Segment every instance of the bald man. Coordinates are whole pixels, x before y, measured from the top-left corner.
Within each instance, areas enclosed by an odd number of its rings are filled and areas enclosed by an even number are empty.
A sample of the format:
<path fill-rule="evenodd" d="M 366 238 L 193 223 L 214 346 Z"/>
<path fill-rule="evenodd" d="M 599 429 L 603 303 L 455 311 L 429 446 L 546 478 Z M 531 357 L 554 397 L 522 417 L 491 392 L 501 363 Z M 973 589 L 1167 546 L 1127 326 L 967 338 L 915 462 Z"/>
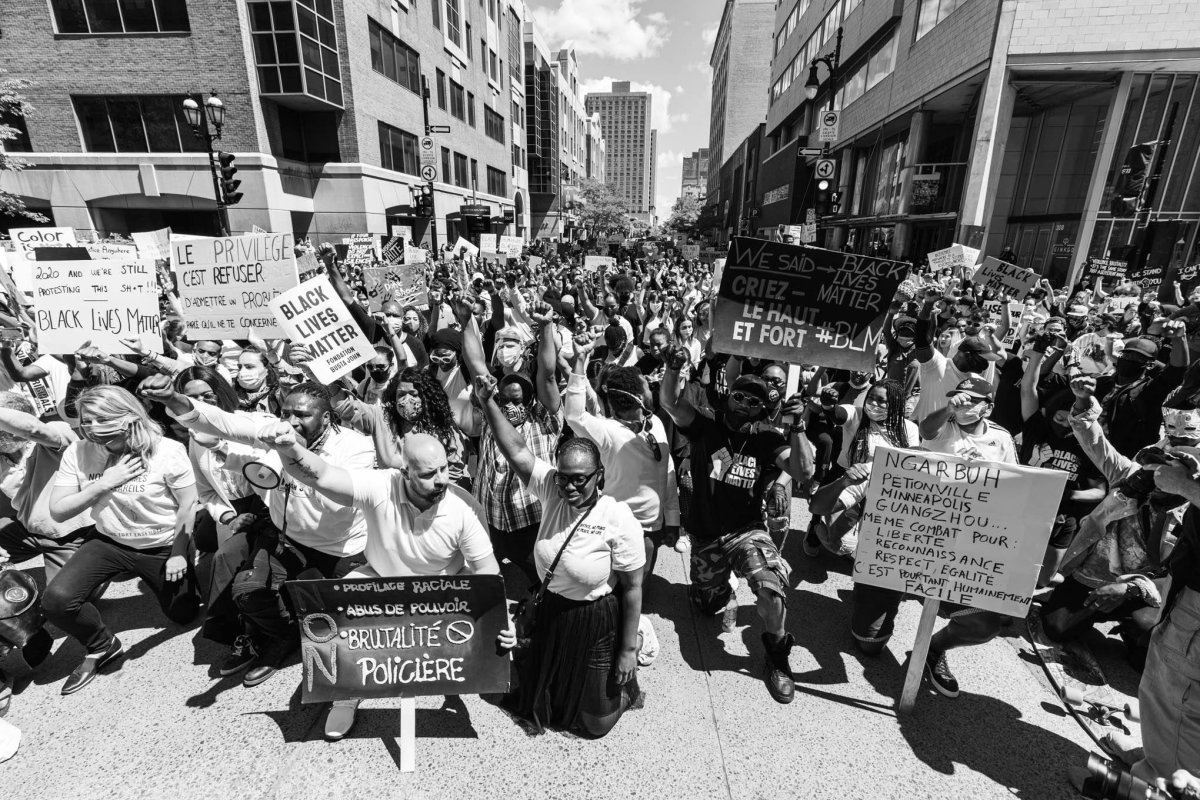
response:
<path fill-rule="evenodd" d="M 291 427 L 283 423 L 263 439 L 279 453 L 287 473 L 335 502 L 353 506 L 362 512 L 367 526 L 366 566 L 349 574 L 347 578 L 471 574 L 500 574 L 493 552 L 482 509 L 472 496 L 450 482 L 446 450 L 436 438 L 425 434 L 410 434 L 404 441 L 404 466 L 400 469 L 345 469 L 331 465 L 299 443 Z M 359 699 L 336 701 L 326 720 L 325 735 L 331 741 L 341 740 L 353 726 Z"/>

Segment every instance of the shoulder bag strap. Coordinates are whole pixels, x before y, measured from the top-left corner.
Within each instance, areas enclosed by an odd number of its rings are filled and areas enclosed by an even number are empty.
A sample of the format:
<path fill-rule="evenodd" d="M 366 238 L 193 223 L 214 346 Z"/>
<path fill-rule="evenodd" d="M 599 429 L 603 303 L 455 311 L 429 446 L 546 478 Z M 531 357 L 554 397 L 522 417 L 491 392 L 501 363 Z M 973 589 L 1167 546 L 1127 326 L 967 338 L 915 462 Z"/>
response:
<path fill-rule="evenodd" d="M 551 582 L 557 567 L 569 543 L 578 529 L 591 513 L 594 506 L 586 511 L 574 525 L 568 534 L 552 562 L 547 572 L 545 577 L 539 584 L 533 598 L 535 603 L 540 602 L 542 596 Z"/>

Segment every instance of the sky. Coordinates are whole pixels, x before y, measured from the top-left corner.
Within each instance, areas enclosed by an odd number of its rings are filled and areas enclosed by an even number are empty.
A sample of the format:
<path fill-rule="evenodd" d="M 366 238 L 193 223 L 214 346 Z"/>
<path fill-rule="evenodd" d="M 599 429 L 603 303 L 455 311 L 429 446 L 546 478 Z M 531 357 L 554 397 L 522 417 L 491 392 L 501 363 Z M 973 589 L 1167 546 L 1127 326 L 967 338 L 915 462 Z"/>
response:
<path fill-rule="evenodd" d="M 530 0 L 530 8 L 549 48 L 574 47 L 578 58 L 583 92 L 608 90 L 612 81 L 631 80 L 634 90 L 652 92 L 652 124 L 658 131 L 656 206 L 659 219 L 666 219 L 681 190 L 682 157 L 708 144 L 711 73 L 709 59 L 724 3 L 718 0 Z"/>

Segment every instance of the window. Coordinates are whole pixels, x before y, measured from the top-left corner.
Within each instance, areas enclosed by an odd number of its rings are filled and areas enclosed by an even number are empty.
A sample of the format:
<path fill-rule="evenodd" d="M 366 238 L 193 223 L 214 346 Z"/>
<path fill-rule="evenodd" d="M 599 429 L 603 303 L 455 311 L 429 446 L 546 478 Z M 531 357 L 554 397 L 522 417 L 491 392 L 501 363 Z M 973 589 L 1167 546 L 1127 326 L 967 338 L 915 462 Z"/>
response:
<path fill-rule="evenodd" d="M 439 108 L 443 110 L 447 110 L 447 98 L 446 75 L 440 69 L 436 71 L 436 80 L 437 102 Z"/>
<path fill-rule="evenodd" d="M 475 94 L 468 92 L 467 95 L 467 118 L 468 124 L 472 127 L 476 127 Z"/>
<path fill-rule="evenodd" d="M 331 0 L 296 0 L 292 3 L 251 0 L 248 4 L 255 57 L 261 89 L 264 94 L 306 94 L 338 107 L 342 106 L 339 54 Z"/>
<path fill-rule="evenodd" d="M 0 150 L 11 153 L 20 152 L 33 152 L 24 116 L 0 108 L 0 126 L 7 126 L 15 132 L 15 137 L 7 140 L 0 140 Z"/>
<path fill-rule="evenodd" d="M 432 14 L 432 19 L 434 27 L 440 30 L 441 28 L 441 9 L 440 7 L 443 0 L 431 0 Z"/>
<path fill-rule="evenodd" d="M 472 189 L 476 189 L 478 185 L 478 161 L 475 159 L 471 159 L 470 164 L 470 186 Z"/>
<path fill-rule="evenodd" d="M 868 64 L 866 83 L 867 90 L 873 87 L 893 71 L 895 62 L 896 48 L 896 40 L 893 35 L 886 43 L 871 55 Z"/>
<path fill-rule="evenodd" d="M 462 47 L 462 38 L 461 15 L 459 7 L 459 0 L 445 0 L 446 30 L 446 36 L 457 46 Z"/>
<path fill-rule="evenodd" d="M 486 39 L 481 38 L 480 43 L 480 66 L 485 75 L 487 74 L 488 65 L 486 55 L 488 51 Z"/>
<path fill-rule="evenodd" d="M 380 122 L 378 123 L 381 154 L 381 164 L 383 168 L 412 175 L 418 174 L 419 168 L 418 139 L 415 135 Z"/>
<path fill-rule="evenodd" d="M 466 121 L 466 112 L 465 108 L 466 104 L 464 87 L 453 81 L 450 81 L 450 113 L 459 120 Z"/>
<path fill-rule="evenodd" d="M 449 183 L 452 181 L 450 169 L 451 162 L 450 157 L 450 152 L 448 148 L 442 147 L 441 150 L 442 174 L 441 173 L 442 182 Z"/>
<path fill-rule="evenodd" d="M 488 76 L 494 81 L 499 82 L 499 71 L 497 54 L 493 51 L 489 49 L 488 52 Z"/>
<path fill-rule="evenodd" d="M 416 51 L 405 44 L 374 20 L 369 20 L 369 31 L 372 68 L 386 77 L 420 96 L 421 92 L 419 55 Z"/>
<path fill-rule="evenodd" d="M 520 108 L 517 102 L 513 100 L 512 105 L 512 118 L 515 124 L 520 124 L 521 117 L 521 113 Z"/>
<path fill-rule="evenodd" d="M 485 126 L 485 132 L 487 136 L 503 144 L 506 140 L 504 129 L 504 117 L 491 109 L 491 108 L 484 106 Z"/>
<path fill-rule="evenodd" d="M 458 153 L 454 153 L 454 184 L 462 188 L 470 188 L 467 170 L 468 159 L 465 155 Z"/>
<path fill-rule="evenodd" d="M 204 144 L 193 132 L 182 114 L 183 96 L 147 95 L 143 96 L 72 96 L 73 102 L 83 136 L 84 149 L 89 152 L 204 152 Z"/>
<path fill-rule="evenodd" d="M 488 15 L 491 20 L 496 21 L 498 20 L 498 4 L 497 0 L 487 0 Z"/>
<path fill-rule="evenodd" d="M 464 38 L 465 50 L 468 60 L 474 59 L 473 50 L 472 26 L 469 22 L 465 24 L 465 33 Z"/>
<path fill-rule="evenodd" d="M 959 7 L 966 4 L 967 0 L 921 0 L 919 8 L 915 39 L 920 39 Z"/>
<path fill-rule="evenodd" d="M 505 171 L 495 169 L 489 166 L 487 169 L 487 193 L 493 195 L 503 197 L 507 197 L 507 175 Z"/>
<path fill-rule="evenodd" d="M 92 34 L 149 33 L 160 32 L 185 32 L 190 30 L 185 0 L 52 0 L 51 4 L 59 33 Z"/>

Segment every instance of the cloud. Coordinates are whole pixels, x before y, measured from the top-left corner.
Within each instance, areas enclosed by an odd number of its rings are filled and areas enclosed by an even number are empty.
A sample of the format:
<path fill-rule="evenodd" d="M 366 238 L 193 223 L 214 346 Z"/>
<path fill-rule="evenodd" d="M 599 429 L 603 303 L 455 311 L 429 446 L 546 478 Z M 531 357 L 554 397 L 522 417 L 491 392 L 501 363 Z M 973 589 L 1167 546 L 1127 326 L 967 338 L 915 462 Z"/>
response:
<path fill-rule="evenodd" d="M 718 31 L 718 25 L 714 24 L 715 25 L 707 26 L 701 30 L 700 36 L 705 45 L 711 48 L 715 41 Z"/>
<path fill-rule="evenodd" d="M 658 130 L 660 136 L 672 129 L 673 122 L 677 121 L 681 122 L 686 120 L 687 114 L 671 115 L 669 111 L 671 99 L 675 93 L 671 90 L 655 84 L 647 84 L 634 81 L 631 85 L 631 91 L 638 92 L 648 92 L 652 95 L 651 110 L 651 127 Z M 606 76 L 598 79 L 584 80 L 580 86 L 580 93 L 583 98 L 590 92 L 610 92 L 612 82 L 620 79 Z"/>
<path fill-rule="evenodd" d="M 551 47 L 572 47 L 580 54 L 596 55 L 617 60 L 630 60 L 651 57 L 659 52 L 669 38 L 669 25 L 666 15 L 659 12 L 643 13 L 641 7 L 645 0 L 561 0 L 555 8 L 534 7 L 532 12 L 544 38 Z"/>
<path fill-rule="evenodd" d="M 685 155 L 691 155 L 682 151 L 660 150 L 657 155 L 656 164 L 656 195 L 655 200 L 657 213 L 661 221 L 665 221 L 670 215 L 670 210 L 681 193 L 682 167 L 682 160 Z"/>
<path fill-rule="evenodd" d="M 708 61 L 700 61 L 689 63 L 686 68 L 689 70 L 700 73 L 711 79 L 712 71 L 712 67 Z"/>

